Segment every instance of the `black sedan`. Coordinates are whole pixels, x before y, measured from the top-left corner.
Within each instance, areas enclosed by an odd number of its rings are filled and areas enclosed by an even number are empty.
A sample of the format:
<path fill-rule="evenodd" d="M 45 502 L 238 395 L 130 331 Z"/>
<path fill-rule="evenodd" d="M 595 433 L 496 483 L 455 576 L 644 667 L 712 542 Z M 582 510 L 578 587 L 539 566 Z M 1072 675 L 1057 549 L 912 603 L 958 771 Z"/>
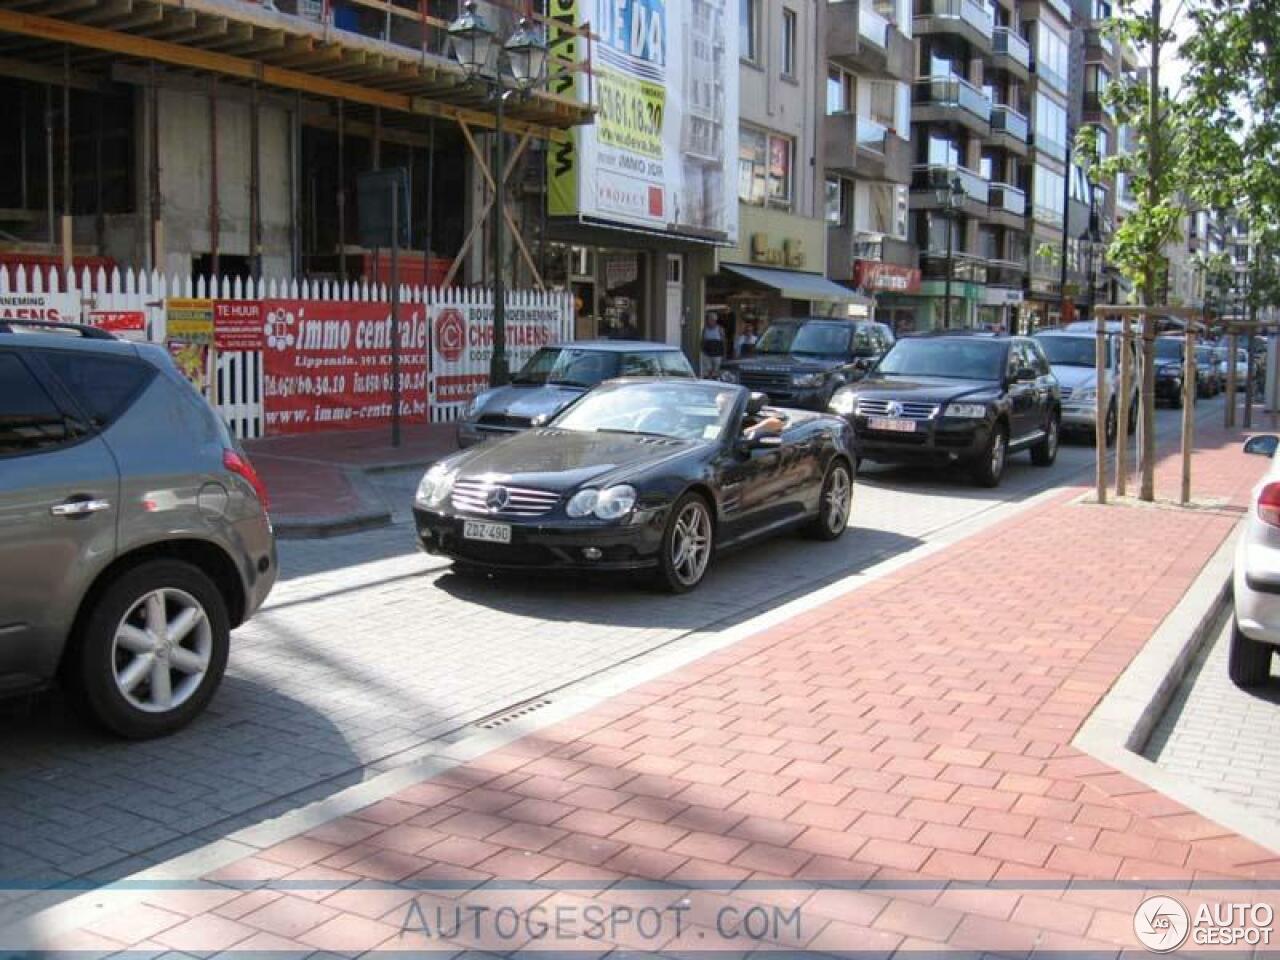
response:
<path fill-rule="evenodd" d="M 980 485 L 997 486 L 1002 478 L 1009 453 L 1030 449 L 1033 464 L 1051 466 L 1057 455 L 1061 423 L 1060 387 L 1040 346 L 1030 338 L 950 333 L 900 339 L 867 378 L 836 393 L 830 408 L 855 424 L 858 454 L 866 459 L 887 463 L 963 464 Z"/>
<path fill-rule="evenodd" d="M 674 377 L 690 380 L 697 375 L 679 347 L 654 342 L 600 340 L 571 342 L 542 347 L 515 375 L 509 385 L 484 391 L 472 399 L 457 427 L 458 446 L 466 447 L 492 438 L 511 434 L 549 420 L 603 381 L 618 378 Z"/>
<path fill-rule="evenodd" d="M 704 381 L 642 380 L 609 382 L 592 391 L 546 426 L 454 454 L 428 470 L 418 489 L 413 507 L 419 539 L 428 552 L 450 557 L 460 569 L 653 571 L 660 585 L 673 593 L 691 590 L 701 582 L 715 553 L 768 533 L 798 527 L 819 540 L 835 540 L 847 527 L 852 501 L 852 431 L 842 419 L 825 414 L 767 408 L 763 396 L 734 385 Z"/>

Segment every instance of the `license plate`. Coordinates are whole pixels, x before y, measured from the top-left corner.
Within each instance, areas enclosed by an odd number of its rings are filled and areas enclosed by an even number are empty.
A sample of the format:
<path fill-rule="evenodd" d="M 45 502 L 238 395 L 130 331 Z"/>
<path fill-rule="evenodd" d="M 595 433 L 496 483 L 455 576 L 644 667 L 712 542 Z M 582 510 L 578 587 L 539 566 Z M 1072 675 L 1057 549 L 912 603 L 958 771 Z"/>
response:
<path fill-rule="evenodd" d="M 511 526 L 506 524 L 476 521 L 464 521 L 463 539 L 490 543 L 509 544 L 511 540 Z"/>
<path fill-rule="evenodd" d="M 911 420 L 888 418 L 869 418 L 868 427 L 873 430 L 890 432 L 911 433 L 916 431 L 916 422 Z"/>

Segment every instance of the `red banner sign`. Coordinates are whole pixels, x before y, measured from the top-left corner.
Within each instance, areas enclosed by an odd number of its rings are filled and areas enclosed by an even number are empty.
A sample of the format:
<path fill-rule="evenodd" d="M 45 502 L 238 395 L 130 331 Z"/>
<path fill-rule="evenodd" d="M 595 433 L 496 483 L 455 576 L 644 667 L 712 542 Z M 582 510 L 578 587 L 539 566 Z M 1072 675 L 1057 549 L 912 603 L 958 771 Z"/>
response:
<path fill-rule="evenodd" d="M 89 324 L 113 333 L 136 332 L 146 331 L 146 317 L 143 311 L 92 311 L 89 315 Z"/>
<path fill-rule="evenodd" d="M 264 349 L 263 318 L 262 303 L 257 301 L 215 301 L 214 306 L 214 346 L 221 351 L 257 351 Z"/>
<path fill-rule="evenodd" d="M 302 433 L 373 427 L 389 423 L 392 412 L 392 367 L 390 314 L 387 304 L 281 300 L 262 302 L 263 321 L 266 429 L 269 434 Z M 428 324 L 423 304 L 407 304 L 400 307 L 401 416 L 406 419 L 427 417 Z"/>
<path fill-rule="evenodd" d="M 870 260 L 857 260 L 854 264 L 854 285 L 864 290 L 874 292 L 888 292 L 910 294 L 919 292 L 921 285 L 921 270 Z"/>

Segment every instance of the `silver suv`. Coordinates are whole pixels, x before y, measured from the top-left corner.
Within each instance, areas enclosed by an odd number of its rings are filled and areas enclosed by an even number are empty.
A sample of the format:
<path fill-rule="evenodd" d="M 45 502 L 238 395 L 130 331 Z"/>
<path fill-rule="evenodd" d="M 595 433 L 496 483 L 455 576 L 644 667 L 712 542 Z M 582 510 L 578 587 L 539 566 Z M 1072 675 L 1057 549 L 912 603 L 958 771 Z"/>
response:
<path fill-rule="evenodd" d="M 191 721 L 212 699 L 226 667 L 230 632 L 259 608 L 276 579 L 276 549 L 261 481 L 216 414 L 179 372 L 163 347 L 122 341 L 93 328 L 0 320 L 0 695 L 28 693 L 59 681 L 94 720 L 121 737 L 144 738 L 170 733 Z"/>

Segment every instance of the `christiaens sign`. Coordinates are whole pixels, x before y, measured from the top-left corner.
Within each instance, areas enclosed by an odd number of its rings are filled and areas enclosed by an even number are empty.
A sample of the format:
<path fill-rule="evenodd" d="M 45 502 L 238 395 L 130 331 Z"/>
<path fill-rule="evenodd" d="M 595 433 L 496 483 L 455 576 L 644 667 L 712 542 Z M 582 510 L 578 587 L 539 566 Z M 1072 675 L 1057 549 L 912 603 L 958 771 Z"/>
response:
<path fill-rule="evenodd" d="M 550 19 L 566 26 L 549 30 L 553 63 L 584 58 L 585 40 L 567 28 L 589 24 L 601 40 L 593 49 L 593 79 L 597 116 L 594 124 L 574 128 L 565 143 L 554 145 L 549 153 L 550 214 L 586 218 L 737 243 L 737 173 L 727 167 L 737 152 L 738 77 L 738 16 L 727 0 L 549 0 Z M 551 91 L 585 100 L 589 90 L 586 72 L 553 72 Z"/>

